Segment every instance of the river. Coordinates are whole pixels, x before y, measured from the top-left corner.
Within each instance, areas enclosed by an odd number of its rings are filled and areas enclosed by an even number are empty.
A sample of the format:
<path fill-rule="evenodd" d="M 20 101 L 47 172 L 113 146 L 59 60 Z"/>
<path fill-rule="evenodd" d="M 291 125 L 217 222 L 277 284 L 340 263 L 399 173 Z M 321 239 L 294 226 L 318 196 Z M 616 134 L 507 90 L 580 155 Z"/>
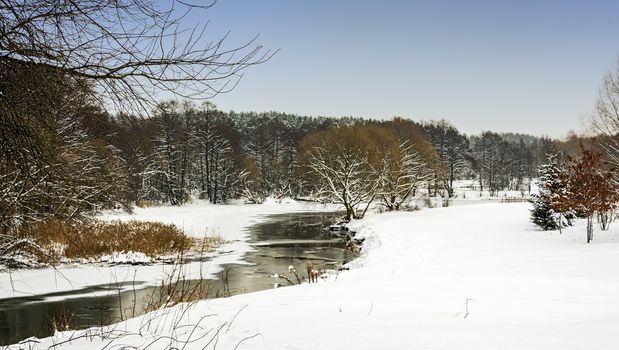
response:
<path fill-rule="evenodd" d="M 324 228 L 338 219 L 338 213 L 327 213 L 307 212 L 299 213 L 280 214 L 265 216 L 263 221 L 250 227 L 250 243 L 254 250 L 247 253 L 241 263 L 224 265 L 224 270 L 218 280 L 187 281 L 183 282 L 193 286 L 200 285 L 192 290 L 208 291 L 208 293 L 201 293 L 201 297 L 218 297 L 271 289 L 277 281 L 272 276 L 276 274 L 286 274 L 295 282 L 295 275 L 287 273 L 289 266 L 294 266 L 302 277 L 306 275 L 306 263 L 312 263 L 321 267 L 334 270 L 353 259 L 355 255 L 345 249 L 343 241 L 333 238 Z M 60 327 L 67 326 L 71 329 L 79 329 L 116 323 L 126 318 L 140 315 L 161 292 L 160 286 L 154 286 L 148 281 L 141 281 L 138 275 L 128 291 L 125 287 L 121 293 L 116 285 L 104 285 L 92 286 L 84 290 L 16 298 L 0 299 L 0 345 L 10 344 L 31 336 L 42 337 L 51 335 L 54 323 Z M 98 292 L 96 297 L 88 294 L 92 292 Z M 281 286 L 288 283 L 280 279 Z"/>

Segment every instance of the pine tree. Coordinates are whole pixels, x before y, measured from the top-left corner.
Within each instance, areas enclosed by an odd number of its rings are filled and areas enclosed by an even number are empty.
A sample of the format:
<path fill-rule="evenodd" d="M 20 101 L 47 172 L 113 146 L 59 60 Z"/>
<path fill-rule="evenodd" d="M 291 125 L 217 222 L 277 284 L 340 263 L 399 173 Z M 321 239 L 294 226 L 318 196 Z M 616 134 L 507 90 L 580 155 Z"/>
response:
<path fill-rule="evenodd" d="M 559 179 L 560 169 L 558 166 L 555 155 L 548 155 L 546 163 L 541 165 L 538 169 L 539 176 L 538 180 L 539 194 L 534 196 L 533 205 L 531 212 L 531 221 L 544 230 L 555 230 L 560 228 L 560 218 L 553 208 L 552 203 L 553 195 L 562 187 Z"/>
<path fill-rule="evenodd" d="M 533 205 L 533 209 L 531 211 L 531 221 L 538 226 L 544 230 L 555 230 L 559 228 L 556 214 L 543 197 L 539 195 L 534 195 Z"/>

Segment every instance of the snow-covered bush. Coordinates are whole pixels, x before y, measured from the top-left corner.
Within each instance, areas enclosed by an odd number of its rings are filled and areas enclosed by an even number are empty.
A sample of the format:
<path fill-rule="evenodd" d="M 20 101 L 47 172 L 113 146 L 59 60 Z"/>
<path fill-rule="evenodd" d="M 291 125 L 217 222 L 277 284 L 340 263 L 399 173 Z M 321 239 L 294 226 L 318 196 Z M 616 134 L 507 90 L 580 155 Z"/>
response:
<path fill-rule="evenodd" d="M 32 267 L 37 265 L 39 260 L 45 255 L 44 250 L 38 245 L 34 239 L 27 237 L 18 237 L 11 235 L 6 235 L 2 234 L 0 237 L 0 268 L 13 268 Z"/>

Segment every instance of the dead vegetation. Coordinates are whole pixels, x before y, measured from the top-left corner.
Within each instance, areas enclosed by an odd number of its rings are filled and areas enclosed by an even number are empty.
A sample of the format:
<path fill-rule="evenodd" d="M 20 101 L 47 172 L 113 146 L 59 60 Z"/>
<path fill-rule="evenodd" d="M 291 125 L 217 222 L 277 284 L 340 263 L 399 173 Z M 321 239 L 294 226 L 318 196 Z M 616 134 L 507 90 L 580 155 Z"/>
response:
<path fill-rule="evenodd" d="M 183 270 L 183 266 L 179 264 L 176 269 L 162 280 L 159 286 L 152 291 L 141 303 L 142 307 L 141 314 L 142 314 L 177 305 L 181 303 L 194 303 L 198 301 L 210 298 L 228 297 L 231 296 L 228 274 L 227 270 L 222 271 L 219 277 L 220 283 L 209 282 L 202 273 L 198 278 L 188 278 Z"/>
<path fill-rule="evenodd" d="M 206 236 L 201 238 L 189 238 L 190 242 L 190 248 L 184 253 L 187 255 L 191 255 L 204 256 L 204 254 L 213 252 L 220 246 L 226 242 L 222 237 L 218 236 Z"/>
<path fill-rule="evenodd" d="M 190 237 L 174 225 L 156 222 L 138 221 L 107 221 L 91 219 L 71 222 L 59 220 L 50 220 L 23 225 L 7 234 L 0 234 L 0 268 L 16 269 L 51 265 L 69 261 L 98 261 L 102 257 L 124 252 L 142 253 L 148 257 L 173 262 L 182 261 L 214 252 L 225 241 L 219 236 L 207 236 L 200 238 Z"/>
<path fill-rule="evenodd" d="M 39 244 L 57 258 L 77 259 L 82 258 L 95 258 L 107 254 L 124 251 L 142 252 L 148 256 L 154 257 L 165 254 L 178 254 L 187 251 L 191 246 L 192 240 L 174 225 L 164 224 L 156 222 L 128 221 L 129 222 L 113 221 L 109 222 L 97 220 L 87 221 L 76 223 L 69 223 L 56 220 L 51 220 L 33 225 L 29 228 L 30 236 L 35 237 Z"/>
<path fill-rule="evenodd" d="M 299 285 L 303 283 L 318 283 L 319 278 L 326 278 L 328 275 L 325 265 L 313 262 L 305 262 L 305 270 L 306 274 L 305 276 L 301 276 L 295 267 L 291 264 L 288 268 L 288 274 L 284 273 L 277 273 L 271 276 L 277 281 L 274 285 L 275 288 L 283 287 L 279 280 L 285 281 L 289 285 Z M 294 278 L 294 280 L 290 275 L 291 273 Z"/>

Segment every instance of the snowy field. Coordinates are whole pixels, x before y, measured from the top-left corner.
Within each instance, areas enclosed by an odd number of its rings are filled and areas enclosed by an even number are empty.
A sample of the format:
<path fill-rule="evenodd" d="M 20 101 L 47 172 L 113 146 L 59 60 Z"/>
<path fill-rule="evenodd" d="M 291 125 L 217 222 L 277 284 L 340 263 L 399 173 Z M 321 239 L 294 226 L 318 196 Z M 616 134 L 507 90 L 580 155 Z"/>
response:
<path fill-rule="evenodd" d="M 173 224 L 182 229 L 189 235 L 194 237 L 219 236 L 227 241 L 207 263 L 191 263 L 183 266 L 183 273 L 188 278 L 215 278 L 220 271 L 223 264 L 242 263 L 243 256 L 251 248 L 247 243 L 248 236 L 246 229 L 253 224 L 263 219 L 265 215 L 302 211 L 321 211 L 336 210 L 337 206 L 331 206 L 287 200 L 280 203 L 272 201 L 259 205 L 214 205 L 201 201 L 179 207 L 136 208 L 134 214 L 120 213 L 108 213 L 100 217 L 107 220 L 132 220 L 155 221 Z M 75 264 L 60 266 L 55 268 L 29 269 L 0 273 L 0 298 L 18 297 L 81 290 L 89 286 L 108 284 L 117 285 L 120 290 L 131 289 L 134 280 L 147 281 L 143 286 L 158 285 L 176 266 L 168 265 L 134 266 L 130 265 L 106 266 L 106 264 Z M 57 299 L 80 296 L 79 294 L 58 296 Z M 108 294 L 106 290 L 98 294 Z M 89 295 L 97 294 L 89 291 Z"/>
<path fill-rule="evenodd" d="M 580 224 L 561 233 L 538 231 L 529 221 L 529 203 L 506 204 L 492 203 L 422 210 L 418 212 L 375 215 L 356 223 L 357 230 L 367 237 L 363 256 L 351 264 L 351 270 L 322 282 L 200 302 L 162 310 L 103 329 L 59 333 L 36 344 L 37 349 L 64 342 L 59 348 L 74 349 L 117 349 L 123 347 L 157 349 L 167 348 L 200 349 L 565 349 L 618 349 L 619 342 L 619 229 L 612 227 L 610 232 L 597 231 L 593 243 L 586 245 L 584 227 Z"/>
<path fill-rule="evenodd" d="M 531 192 L 528 191 L 528 179 L 524 180 L 524 182 L 521 186 L 522 190 L 501 190 L 497 192 L 495 196 L 490 196 L 490 194 L 487 187 L 484 187 L 484 191 L 480 193 L 479 186 L 479 181 L 476 179 L 468 179 L 464 180 L 455 180 L 453 184 L 455 196 L 456 196 L 455 200 L 500 200 L 506 198 L 521 198 L 530 196 L 530 194 L 538 193 L 538 187 L 535 179 L 531 180 Z"/>

